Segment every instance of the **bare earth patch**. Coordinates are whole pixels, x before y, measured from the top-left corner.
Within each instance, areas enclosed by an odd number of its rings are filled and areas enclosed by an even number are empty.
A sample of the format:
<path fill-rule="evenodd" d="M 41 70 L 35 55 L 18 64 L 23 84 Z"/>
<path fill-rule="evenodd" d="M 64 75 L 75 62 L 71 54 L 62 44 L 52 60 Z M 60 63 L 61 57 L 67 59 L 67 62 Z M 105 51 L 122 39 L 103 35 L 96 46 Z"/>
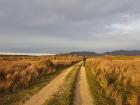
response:
<path fill-rule="evenodd" d="M 24 105 L 40 105 L 44 104 L 47 99 L 52 98 L 50 97 L 54 95 L 53 94 L 57 93 L 57 92 L 62 84 L 63 84 L 65 79 L 72 69 L 74 67 L 72 67 L 68 69 L 63 72 L 59 75 L 47 85 L 35 95 L 28 100 Z"/>

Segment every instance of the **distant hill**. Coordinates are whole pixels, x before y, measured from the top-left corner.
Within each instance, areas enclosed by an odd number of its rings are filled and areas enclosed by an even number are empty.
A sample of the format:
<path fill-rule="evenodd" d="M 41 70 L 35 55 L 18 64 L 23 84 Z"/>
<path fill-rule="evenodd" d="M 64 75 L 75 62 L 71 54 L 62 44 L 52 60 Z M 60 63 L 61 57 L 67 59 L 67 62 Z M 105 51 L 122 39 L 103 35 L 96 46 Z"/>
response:
<path fill-rule="evenodd" d="M 99 54 L 95 52 L 82 51 L 80 52 L 72 52 L 64 54 L 66 55 L 73 55 L 86 56 L 98 56 Z"/>
<path fill-rule="evenodd" d="M 112 55 L 117 56 L 118 55 L 131 56 L 140 56 L 140 51 L 138 50 L 116 50 L 118 51 L 107 52 L 101 53 L 91 52 L 85 51 L 77 52 L 73 52 L 62 54 L 65 55 L 73 55 L 86 56 L 94 56 L 107 55 Z"/>
<path fill-rule="evenodd" d="M 118 51 L 106 52 L 101 55 L 119 55 L 132 56 L 140 56 L 140 51 L 138 50 L 130 50 L 132 51 L 126 50 L 116 50 Z"/>

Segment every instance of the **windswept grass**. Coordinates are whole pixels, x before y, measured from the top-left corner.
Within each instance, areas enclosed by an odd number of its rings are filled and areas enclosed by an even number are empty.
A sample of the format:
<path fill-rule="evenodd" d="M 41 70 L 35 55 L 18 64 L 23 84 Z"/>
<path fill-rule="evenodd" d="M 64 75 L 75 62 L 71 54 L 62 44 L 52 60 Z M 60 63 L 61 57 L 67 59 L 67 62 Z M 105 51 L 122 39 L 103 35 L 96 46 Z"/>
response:
<path fill-rule="evenodd" d="M 87 79 L 90 89 L 94 102 L 95 105 L 115 105 L 114 100 L 110 97 L 106 95 L 105 91 L 101 85 L 97 80 L 97 77 L 95 75 L 92 67 L 94 66 L 92 64 L 89 60 L 86 64 L 86 68 L 85 66 L 86 71 Z"/>
<path fill-rule="evenodd" d="M 72 103 L 73 97 L 73 93 L 75 86 L 76 78 L 78 74 L 78 72 L 81 66 L 81 64 L 77 65 L 72 69 L 72 70 L 67 77 L 66 76 L 65 83 L 64 82 L 63 86 L 61 86 L 59 91 L 49 100 L 48 99 L 44 105 L 71 105 Z"/>
<path fill-rule="evenodd" d="M 4 98 L 0 101 L 0 105 L 20 105 L 20 104 L 25 102 L 27 100 L 32 96 L 38 92 L 38 91 L 49 83 L 50 83 L 51 79 L 52 80 L 62 72 L 62 71 L 70 66 L 74 65 L 73 64 L 68 66 L 62 67 L 60 68 L 56 70 L 56 71 L 49 74 L 41 75 L 43 76 L 39 79 L 38 79 L 27 87 L 23 89 L 16 89 L 16 91 L 11 94 L 4 94 L 6 95 L 2 97 Z"/>
<path fill-rule="evenodd" d="M 7 57 L 1 57 L 0 55 L 0 92 L 5 92 L 9 91 L 11 93 L 15 91 L 15 89 L 20 88 L 24 88 L 26 87 L 33 82 L 39 78 L 43 75 L 53 72 L 55 69 L 60 67 L 70 65 L 78 61 L 78 59 L 76 56 L 75 58 L 70 56 L 64 57 L 62 55 L 62 58 L 58 56 L 56 57 L 51 57 L 45 58 L 47 57 L 42 57 L 38 58 L 34 57 L 25 58 L 21 56 L 21 59 L 19 55 L 17 58 L 15 56 L 15 60 L 13 56 Z"/>
<path fill-rule="evenodd" d="M 54 71 L 55 67 L 53 63 L 49 60 L 42 60 L 34 64 L 26 63 L 15 63 L 10 66 L 9 67 L 9 68 L 5 70 L 1 69 L 0 70 L 0 92 L 10 91 L 9 92 L 11 93 L 15 91 L 15 89 L 20 88 L 24 88 L 28 86 L 28 85 L 32 83 L 43 75 L 47 74 Z"/>
<path fill-rule="evenodd" d="M 135 58 L 136 59 L 123 58 L 123 57 L 118 59 L 113 57 L 111 59 L 109 58 L 100 58 L 102 57 L 98 58 L 90 59 L 90 61 L 88 61 L 87 65 L 90 70 L 92 70 L 93 74 L 94 74 L 91 78 L 95 78 L 92 80 L 96 80 L 96 81 L 99 85 L 102 89 L 104 94 L 111 99 L 112 99 L 115 104 L 116 105 L 140 105 L 140 60 Z M 97 84 L 93 84 L 96 86 L 91 88 L 92 90 L 96 87 L 98 86 Z M 87 75 L 90 75 L 90 73 L 87 73 Z M 92 83 L 94 82 L 90 82 L 88 83 Z M 91 77 L 89 76 L 88 78 L 90 78 Z M 96 95 L 95 93 L 94 98 Z M 91 81 L 91 79 L 88 80 Z M 86 71 L 89 72 L 91 71 Z M 132 58 L 131 56 L 130 58 Z M 96 89 L 95 90 L 96 92 Z"/>
<path fill-rule="evenodd" d="M 21 104 L 19 102 L 23 103 L 26 100 L 36 93 L 51 80 L 59 74 L 65 68 L 74 64 L 80 60 L 80 58 L 71 56 L 65 57 L 67 56 L 55 56 L 47 57 L 43 56 L 43 57 L 17 56 L 18 57 L 14 56 L 0 56 L 0 104 L 5 105 L 17 105 Z M 68 60 L 68 61 L 65 60 L 69 59 Z"/>

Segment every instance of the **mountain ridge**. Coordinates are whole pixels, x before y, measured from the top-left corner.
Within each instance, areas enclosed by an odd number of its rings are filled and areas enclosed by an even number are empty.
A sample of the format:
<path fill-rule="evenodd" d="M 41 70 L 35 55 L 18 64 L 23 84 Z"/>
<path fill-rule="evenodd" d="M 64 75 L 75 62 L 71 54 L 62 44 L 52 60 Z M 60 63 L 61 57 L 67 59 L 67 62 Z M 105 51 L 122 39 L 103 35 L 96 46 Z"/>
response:
<path fill-rule="evenodd" d="M 108 55 L 112 55 L 117 56 L 121 55 L 124 56 L 122 55 L 127 56 L 140 56 L 140 50 L 117 50 L 113 51 L 100 53 L 89 51 L 81 51 L 66 53 L 62 55 L 73 55 L 86 56 L 95 56 Z"/>

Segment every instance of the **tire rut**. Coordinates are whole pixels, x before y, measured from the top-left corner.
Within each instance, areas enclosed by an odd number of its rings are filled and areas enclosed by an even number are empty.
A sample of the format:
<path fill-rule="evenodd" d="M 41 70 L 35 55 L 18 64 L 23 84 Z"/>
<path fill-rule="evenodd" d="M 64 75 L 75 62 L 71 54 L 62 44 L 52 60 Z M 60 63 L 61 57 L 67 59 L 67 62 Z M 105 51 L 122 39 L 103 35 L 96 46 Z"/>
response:
<path fill-rule="evenodd" d="M 85 70 L 86 69 L 82 66 L 80 70 L 78 75 L 75 89 L 74 94 L 74 98 L 73 105 L 93 105 L 93 100 L 89 90 L 89 87 L 87 81 Z"/>

